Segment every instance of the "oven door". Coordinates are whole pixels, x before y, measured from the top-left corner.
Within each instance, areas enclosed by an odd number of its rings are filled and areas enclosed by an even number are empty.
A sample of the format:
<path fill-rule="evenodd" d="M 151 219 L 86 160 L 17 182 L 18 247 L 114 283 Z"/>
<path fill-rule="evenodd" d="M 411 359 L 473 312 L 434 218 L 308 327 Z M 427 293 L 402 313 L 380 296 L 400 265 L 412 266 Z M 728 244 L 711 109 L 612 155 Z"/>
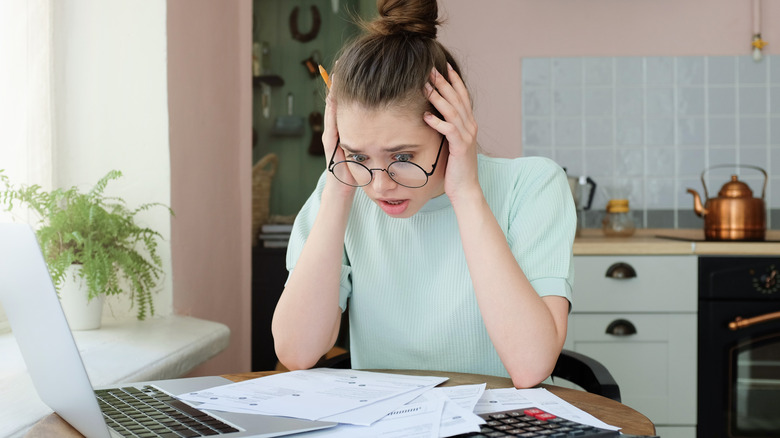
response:
<path fill-rule="evenodd" d="M 698 390 L 699 396 L 698 437 L 780 437 L 780 301 L 745 302 L 730 301 L 700 302 L 699 325 L 699 372 Z"/>

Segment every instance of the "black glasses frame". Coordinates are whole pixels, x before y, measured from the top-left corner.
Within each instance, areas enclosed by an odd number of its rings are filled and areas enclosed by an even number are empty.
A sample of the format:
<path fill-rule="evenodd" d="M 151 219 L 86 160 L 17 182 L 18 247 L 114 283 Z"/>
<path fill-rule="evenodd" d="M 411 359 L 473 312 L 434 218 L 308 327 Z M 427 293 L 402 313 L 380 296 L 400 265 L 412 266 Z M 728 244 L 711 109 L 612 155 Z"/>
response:
<path fill-rule="evenodd" d="M 374 178 L 373 170 L 386 172 L 393 181 L 402 186 L 409 188 L 420 188 L 426 185 L 428 181 L 428 179 L 435 171 L 446 136 L 442 135 L 435 162 L 433 163 L 431 172 L 426 172 L 419 164 L 409 161 L 393 161 L 384 168 L 370 168 L 359 162 L 351 160 L 345 160 L 337 162 L 334 162 L 335 156 L 340 144 L 340 138 L 338 141 L 329 162 L 328 169 L 336 178 L 341 183 L 355 187 L 363 187 L 372 183 Z M 408 186 L 394 179 L 391 172 L 386 169 L 396 163 L 411 164 L 420 168 L 426 176 L 426 180 L 422 185 L 416 186 Z M 366 169 L 371 176 L 370 180 L 365 184 L 357 185 L 350 184 L 343 181 L 336 176 L 333 170 L 335 166 L 342 163 L 351 163 L 359 165 Z"/>

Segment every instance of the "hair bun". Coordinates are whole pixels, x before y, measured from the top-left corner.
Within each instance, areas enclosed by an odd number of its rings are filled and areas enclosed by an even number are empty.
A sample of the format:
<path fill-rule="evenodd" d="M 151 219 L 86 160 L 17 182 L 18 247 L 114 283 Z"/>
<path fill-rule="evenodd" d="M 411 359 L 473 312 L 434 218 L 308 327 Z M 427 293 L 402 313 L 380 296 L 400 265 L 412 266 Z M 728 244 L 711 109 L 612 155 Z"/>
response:
<path fill-rule="evenodd" d="M 441 23 L 438 19 L 438 9 L 437 0 L 377 0 L 377 5 L 379 17 L 369 24 L 369 29 L 381 35 L 389 35 L 403 33 L 417 34 L 424 37 L 435 39 L 437 34 L 437 26 Z"/>

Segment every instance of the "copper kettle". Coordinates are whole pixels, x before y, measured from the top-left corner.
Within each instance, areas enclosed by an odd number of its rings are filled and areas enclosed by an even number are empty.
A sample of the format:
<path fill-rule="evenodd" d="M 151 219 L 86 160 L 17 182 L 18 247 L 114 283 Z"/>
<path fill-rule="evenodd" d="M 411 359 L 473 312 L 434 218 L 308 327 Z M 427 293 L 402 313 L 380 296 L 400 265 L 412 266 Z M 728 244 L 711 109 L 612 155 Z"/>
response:
<path fill-rule="evenodd" d="M 766 210 L 764 198 L 768 176 L 766 171 L 756 166 L 742 165 L 718 165 L 709 168 L 702 172 L 701 179 L 704 189 L 705 205 L 703 205 L 698 193 L 692 189 L 686 190 L 694 196 L 694 210 L 697 215 L 704 217 L 704 231 L 706 240 L 723 241 L 761 241 L 765 240 L 766 222 Z M 716 198 L 709 198 L 705 181 L 705 175 L 709 170 L 724 167 L 740 167 L 749 168 L 760 171 L 764 176 L 764 181 L 761 198 L 754 198 L 752 190 L 746 183 L 739 181 L 737 175 L 732 175 L 731 180 L 723 185 Z"/>

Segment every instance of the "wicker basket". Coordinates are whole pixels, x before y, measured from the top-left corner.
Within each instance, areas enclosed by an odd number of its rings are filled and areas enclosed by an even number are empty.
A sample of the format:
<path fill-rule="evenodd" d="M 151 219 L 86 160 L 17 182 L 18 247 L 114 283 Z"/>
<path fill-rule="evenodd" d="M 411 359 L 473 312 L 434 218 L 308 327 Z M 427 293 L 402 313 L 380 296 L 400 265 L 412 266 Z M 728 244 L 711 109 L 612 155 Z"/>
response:
<path fill-rule="evenodd" d="M 261 227 L 267 221 L 270 214 L 270 199 L 272 179 L 277 170 L 278 164 L 278 156 L 273 153 L 269 153 L 261 159 L 253 166 L 252 179 L 253 184 L 252 191 L 252 246 L 256 245 L 258 241 L 258 237 Z"/>

